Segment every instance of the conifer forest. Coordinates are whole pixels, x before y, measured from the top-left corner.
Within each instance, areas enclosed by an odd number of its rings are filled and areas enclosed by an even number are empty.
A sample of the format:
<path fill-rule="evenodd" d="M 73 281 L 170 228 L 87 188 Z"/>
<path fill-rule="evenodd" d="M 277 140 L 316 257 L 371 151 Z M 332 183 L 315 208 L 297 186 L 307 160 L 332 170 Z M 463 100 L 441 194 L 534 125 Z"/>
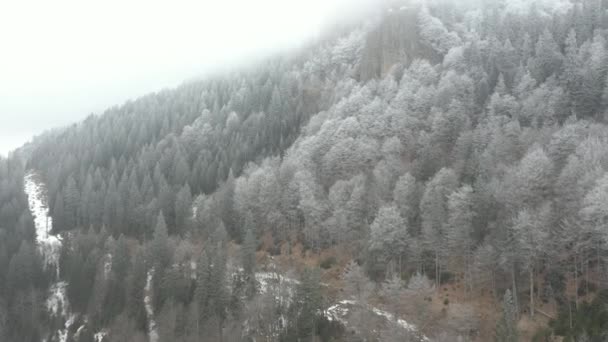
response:
<path fill-rule="evenodd" d="M 285 51 L 246 66 L 187 81 L 178 86 L 133 99 L 66 127 L 51 129 L 0 160 L 0 342 L 230 342 L 234 341 L 297 342 L 345 341 L 432 342 L 537 341 L 608 342 L 608 0 L 399 0 L 381 1 L 363 16 L 330 28 L 300 48 Z"/>

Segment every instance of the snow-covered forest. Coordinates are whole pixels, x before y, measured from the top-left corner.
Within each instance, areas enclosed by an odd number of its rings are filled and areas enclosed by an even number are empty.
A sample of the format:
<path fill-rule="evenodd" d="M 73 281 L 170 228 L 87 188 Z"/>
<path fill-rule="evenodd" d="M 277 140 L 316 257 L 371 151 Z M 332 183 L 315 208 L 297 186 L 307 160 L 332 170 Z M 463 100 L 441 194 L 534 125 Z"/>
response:
<path fill-rule="evenodd" d="M 451 0 L 405 1 L 380 2 L 376 11 L 357 21 L 335 27 L 305 47 L 239 70 L 191 82 L 133 100 L 68 127 L 49 131 L 0 162 L 0 341 L 48 342 L 181 341 L 606 341 L 608 334 L 608 2 L 604 0 Z"/>

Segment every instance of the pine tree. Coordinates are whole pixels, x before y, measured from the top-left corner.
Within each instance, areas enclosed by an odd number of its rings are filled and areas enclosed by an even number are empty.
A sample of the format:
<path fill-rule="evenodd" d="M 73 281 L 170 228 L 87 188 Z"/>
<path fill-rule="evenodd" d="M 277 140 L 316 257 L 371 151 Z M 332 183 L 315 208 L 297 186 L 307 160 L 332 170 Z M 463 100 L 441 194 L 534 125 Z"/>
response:
<path fill-rule="evenodd" d="M 563 76 L 565 83 L 567 89 L 571 97 L 574 96 L 574 93 L 579 84 L 579 75 L 581 66 L 581 62 L 579 56 L 579 51 L 576 32 L 573 28 L 569 32 L 565 42 L 565 48 L 564 71 Z"/>
<path fill-rule="evenodd" d="M 448 220 L 446 225 L 448 245 L 450 251 L 450 255 L 462 262 L 463 267 L 465 294 L 472 289 L 470 264 L 472 260 L 473 246 L 473 224 L 474 214 L 473 189 L 468 185 L 464 185 L 449 196 L 448 205 Z"/>
<path fill-rule="evenodd" d="M 53 230 L 58 231 L 67 229 L 66 216 L 63 195 L 60 191 L 56 197 L 53 208 Z"/>
<path fill-rule="evenodd" d="M 228 233 L 230 237 L 240 242 L 244 236 L 244 232 L 240 230 L 238 223 L 238 213 L 235 207 L 235 190 L 236 184 L 232 168 L 230 169 L 226 180 L 221 189 L 221 216 Z"/>
<path fill-rule="evenodd" d="M 401 274 L 402 258 L 406 253 L 409 242 L 409 236 L 407 226 L 405 222 L 395 207 L 385 207 L 380 208 L 380 209 L 374 221 L 371 226 L 371 235 L 369 241 L 369 251 L 371 255 L 370 262 L 380 265 L 384 268 L 383 271 L 393 273 Z M 377 266 L 372 265 L 372 271 L 377 269 Z"/>
<path fill-rule="evenodd" d="M 135 254 L 133 263 L 126 281 L 127 281 L 127 301 L 126 306 L 128 315 L 132 319 L 134 323 L 140 330 L 145 331 L 146 327 L 146 313 L 144 303 L 144 295 L 145 297 L 144 289 L 146 284 L 147 274 L 144 253 L 139 249 Z"/>
<path fill-rule="evenodd" d="M 414 225 L 416 225 L 416 219 L 419 214 L 420 190 L 415 178 L 409 173 L 407 173 L 398 178 L 394 188 L 393 195 L 395 203 L 400 212 L 401 216 L 405 219 L 411 232 Z"/>
<path fill-rule="evenodd" d="M 156 225 L 153 236 L 152 245 L 151 256 L 154 261 L 154 266 L 163 268 L 169 265 L 171 257 L 170 252 L 168 241 L 168 237 L 167 224 L 166 224 L 163 212 L 161 211 L 158 215 Z"/>
<path fill-rule="evenodd" d="M 398 320 L 399 318 L 401 302 L 401 296 L 403 288 L 403 282 L 399 276 L 395 275 L 387 279 L 386 279 L 382 285 L 382 294 L 386 302 L 389 306 L 394 320 Z"/>
<path fill-rule="evenodd" d="M 242 250 L 241 254 L 243 270 L 244 275 L 247 288 L 246 292 L 250 297 L 255 293 L 256 289 L 256 278 L 255 274 L 256 270 L 256 258 L 257 242 L 253 232 L 251 229 L 248 229 L 245 234 L 245 238 L 242 245 Z"/>
<path fill-rule="evenodd" d="M 67 229 L 72 229 L 76 227 L 79 222 L 78 217 L 79 210 L 80 206 L 80 194 L 75 181 L 71 175 L 68 179 L 67 184 L 64 191 L 65 214 Z"/>
<path fill-rule="evenodd" d="M 529 275 L 530 301 L 530 315 L 534 317 L 534 280 L 536 264 L 539 260 L 546 252 L 547 240 L 549 236 L 547 232 L 547 227 L 550 221 L 551 210 L 548 204 L 542 207 L 538 210 L 530 211 L 525 209 L 519 212 L 515 219 L 513 228 L 517 253 L 521 259 L 524 266 L 528 271 Z"/>
<path fill-rule="evenodd" d="M 226 256 L 223 248 L 215 248 L 212 260 L 208 282 L 207 292 L 209 297 L 209 308 L 210 312 L 217 321 L 219 342 L 223 342 L 223 336 L 224 324 L 227 317 L 230 298 L 230 295 L 227 282 L 226 267 Z"/>
<path fill-rule="evenodd" d="M 183 234 L 187 232 L 191 221 L 192 213 L 192 195 L 190 187 L 188 184 L 185 184 L 176 196 L 175 204 L 176 224 L 176 230 L 179 234 Z"/>
<path fill-rule="evenodd" d="M 205 250 L 203 252 L 197 261 L 197 272 L 194 296 L 194 306 L 196 309 L 197 316 L 196 320 L 197 326 L 196 328 L 197 332 L 197 336 L 200 336 L 203 325 L 210 315 L 208 314 L 209 290 L 208 292 L 210 272 L 211 268 L 209 259 Z"/>
<path fill-rule="evenodd" d="M 367 277 L 363 271 L 362 267 L 358 265 L 355 261 L 351 261 L 346 267 L 342 274 L 342 278 L 346 292 L 357 300 L 361 303 L 364 304 L 371 293 L 373 289 L 373 284 Z"/>
<path fill-rule="evenodd" d="M 27 241 L 23 241 L 20 246 L 18 252 L 14 254 L 10 261 L 7 274 L 7 292 L 9 296 L 22 291 L 26 291 L 31 288 L 37 285 L 37 282 L 41 280 L 40 275 L 41 270 L 40 268 L 39 261 L 36 260 L 37 256 L 35 250 Z"/>
<path fill-rule="evenodd" d="M 291 310 L 295 316 L 294 320 L 297 339 L 312 339 L 316 336 L 318 316 L 322 305 L 322 298 L 320 284 L 320 274 L 318 269 L 305 269 L 301 276 L 300 283 L 296 290 L 296 295 Z"/>
<path fill-rule="evenodd" d="M 596 251 L 597 267 L 598 274 L 602 274 L 602 265 L 605 265 L 602 252 L 607 249 L 606 243 L 608 240 L 608 172 L 597 180 L 595 185 L 586 195 L 583 200 L 583 206 L 580 211 L 580 215 L 585 223 L 585 229 L 590 239 L 590 243 Z"/>
<path fill-rule="evenodd" d="M 496 342 L 518 342 L 519 338 L 517 328 L 517 314 L 513 300 L 510 290 L 507 289 L 503 297 L 503 302 L 502 315 L 497 325 L 496 330 Z"/>
<path fill-rule="evenodd" d="M 542 83 L 550 76 L 558 71 L 561 66 L 563 57 L 560 52 L 558 46 L 553 37 L 552 33 L 547 29 L 545 29 L 539 39 L 535 47 L 535 54 L 533 66 L 533 69 L 536 80 Z"/>
<path fill-rule="evenodd" d="M 435 279 L 437 288 L 439 288 L 442 261 L 442 257 L 445 253 L 446 241 L 445 223 L 448 217 L 448 200 L 449 196 L 456 187 L 457 183 L 456 174 L 450 169 L 444 168 L 437 173 L 427 185 L 420 205 L 421 210 L 423 239 L 427 249 L 433 252 L 434 256 L 435 270 Z"/>

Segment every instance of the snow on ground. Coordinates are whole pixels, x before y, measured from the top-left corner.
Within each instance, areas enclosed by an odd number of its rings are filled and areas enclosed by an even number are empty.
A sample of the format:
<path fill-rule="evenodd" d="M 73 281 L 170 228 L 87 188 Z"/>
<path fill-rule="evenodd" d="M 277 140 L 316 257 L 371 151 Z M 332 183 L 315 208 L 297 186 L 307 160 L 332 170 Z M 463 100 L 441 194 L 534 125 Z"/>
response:
<path fill-rule="evenodd" d="M 67 317 L 69 309 L 69 305 L 66 293 L 67 282 L 57 282 L 59 283 L 52 284 L 49 290 L 49 295 L 46 302 L 47 310 L 53 315 L 57 317 Z"/>
<path fill-rule="evenodd" d="M 104 278 L 107 279 L 112 268 L 112 254 L 109 253 L 105 255 L 104 260 Z"/>
<path fill-rule="evenodd" d="M 282 304 L 291 302 L 295 294 L 296 287 L 299 283 L 299 281 L 282 275 L 276 272 L 258 272 L 255 274 L 256 280 L 259 286 L 258 290 L 262 295 L 270 291 L 278 302 Z"/>
<path fill-rule="evenodd" d="M 190 277 L 192 280 L 196 280 L 197 276 L 197 265 L 196 261 L 192 260 L 190 262 L 190 273 L 191 271 Z"/>
<path fill-rule="evenodd" d="M 69 329 L 74 323 L 76 319 L 77 316 L 75 314 L 71 314 L 69 318 L 65 321 L 64 329 L 59 330 L 57 333 L 59 342 L 67 342 L 68 335 Z"/>
<path fill-rule="evenodd" d="M 37 174 L 33 171 L 29 171 L 24 178 L 24 190 L 28 198 L 29 208 L 34 220 L 36 235 L 36 241 L 38 249 L 44 260 L 44 267 L 54 269 L 56 277 L 59 280 L 59 259 L 61 251 L 62 241 L 58 236 L 51 235 L 52 225 L 52 219 L 49 214 L 48 203 L 46 188 Z M 69 326 L 73 325 L 77 317 L 75 314 L 70 314 L 70 310 L 66 292 L 67 282 L 59 281 L 50 286 L 48 296 L 46 302 L 47 309 L 51 315 L 66 319 L 64 327 L 58 330 L 56 333 L 59 342 L 67 342 Z"/>
<path fill-rule="evenodd" d="M 372 311 L 377 315 L 385 318 L 389 321 L 394 323 L 398 325 L 407 331 L 413 333 L 417 334 L 419 333 L 415 325 L 411 324 L 406 321 L 395 316 L 387 312 L 374 307 L 371 307 Z M 420 341 L 430 341 L 426 336 L 422 336 Z"/>
<path fill-rule="evenodd" d="M 52 228 L 52 220 L 49 213 L 46 196 L 46 189 L 34 172 L 28 172 L 24 179 L 24 185 L 25 191 L 28 196 L 29 207 L 34 219 L 36 231 L 36 239 L 39 250 L 45 261 L 45 267 L 54 267 L 58 278 L 59 276 L 59 258 L 62 242 L 60 238 L 49 234 Z M 46 304 L 50 313 L 56 316 L 67 317 L 65 327 L 56 332 L 60 342 L 66 342 L 69 328 L 75 323 L 77 315 L 69 313 L 69 304 L 66 294 L 67 282 L 58 282 L 51 285 Z M 293 296 L 295 288 L 299 281 L 282 275 L 277 272 L 258 272 L 255 277 L 260 286 L 260 293 L 278 290 L 278 296 L 281 301 L 290 300 Z M 144 302 L 149 325 L 148 330 L 150 342 L 158 342 L 157 324 L 154 318 L 154 311 L 151 297 L 153 269 L 147 273 Z M 330 320 L 334 320 L 346 325 L 348 321 L 349 306 L 359 305 L 356 301 L 348 300 L 343 300 L 324 311 L 324 315 Z M 374 314 L 398 325 L 409 332 L 418 333 L 416 326 L 396 317 L 389 313 L 374 307 L 368 307 Z M 107 334 L 105 328 L 94 335 L 95 341 L 100 342 Z M 111 269 L 111 255 L 108 255 L 104 267 L 105 274 Z M 194 278 L 196 274 L 196 263 L 192 261 L 190 265 Z M 426 337 L 422 336 L 420 341 L 430 341 Z"/>
<path fill-rule="evenodd" d="M 337 321 L 343 324 L 346 324 L 346 315 L 348 314 L 348 310 L 347 305 L 355 305 L 358 303 L 353 300 L 343 300 L 338 303 L 330 307 L 324 311 L 324 316 L 330 321 Z"/>
<path fill-rule="evenodd" d="M 158 342 L 158 334 L 156 326 L 156 322 L 154 319 L 154 312 L 151 294 L 152 294 L 152 282 L 154 271 L 152 268 L 147 275 L 147 279 L 144 291 L 145 295 L 144 299 L 144 303 L 147 317 L 149 324 L 148 328 L 149 340 L 151 342 Z"/>
<path fill-rule="evenodd" d="M 368 310 L 377 316 L 381 317 L 387 321 L 397 325 L 406 331 L 420 338 L 420 342 L 426 342 L 430 341 L 427 337 L 421 334 L 418 330 L 416 326 L 387 312 L 372 306 L 361 306 L 356 300 L 343 300 L 326 309 L 323 313 L 326 318 L 330 321 L 336 321 L 345 326 L 349 325 L 348 317 L 350 309 L 359 306 Z"/>
<path fill-rule="evenodd" d="M 52 267 L 56 269 L 57 277 L 59 274 L 59 257 L 62 243 L 59 237 L 49 234 L 52 228 L 52 219 L 49 215 L 48 203 L 46 189 L 35 172 L 29 171 L 24 178 L 24 190 L 28 197 L 28 202 L 30 211 L 34 219 L 36 234 L 36 240 L 39 251 L 44 259 L 44 264 L 45 268 Z"/>
<path fill-rule="evenodd" d="M 256 280 L 260 286 L 259 290 L 262 294 L 268 291 L 275 291 L 278 289 L 277 299 L 281 301 L 286 300 L 290 300 L 293 296 L 296 287 L 299 283 L 298 280 L 283 276 L 277 272 L 256 272 Z M 326 318 L 331 321 L 336 321 L 344 325 L 348 325 L 348 320 L 349 308 L 360 305 L 356 300 L 343 300 L 326 309 L 323 313 Z M 394 323 L 408 332 L 420 337 L 421 342 L 431 341 L 419 332 L 416 326 L 387 312 L 372 306 L 365 306 L 367 310 L 385 319 L 386 321 Z"/>
<path fill-rule="evenodd" d="M 257 272 L 255 275 L 256 279 L 260 285 L 260 292 L 265 293 L 268 289 L 269 286 L 278 285 L 285 285 L 294 286 L 300 283 L 299 281 L 291 278 L 285 277 L 280 274 L 276 272 Z"/>
<path fill-rule="evenodd" d="M 107 331 L 105 329 L 95 334 L 94 335 L 94 341 L 97 342 L 102 342 L 104 338 L 107 334 Z"/>

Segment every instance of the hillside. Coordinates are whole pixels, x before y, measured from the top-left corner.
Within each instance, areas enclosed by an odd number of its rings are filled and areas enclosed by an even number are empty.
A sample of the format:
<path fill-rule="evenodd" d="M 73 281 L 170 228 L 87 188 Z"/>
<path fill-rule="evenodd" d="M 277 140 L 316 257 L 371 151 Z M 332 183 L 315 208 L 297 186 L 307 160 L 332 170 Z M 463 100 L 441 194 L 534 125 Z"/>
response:
<path fill-rule="evenodd" d="M 210 76 L 136 99 L 64 128 L 48 131 L 7 159 L 0 159 L 0 341 L 389 341 L 604 341 L 608 336 L 608 36 L 608 2 L 599 0 L 488 0 L 445 1 L 384 1 L 373 14 L 333 30 L 305 47 L 233 72 Z"/>

